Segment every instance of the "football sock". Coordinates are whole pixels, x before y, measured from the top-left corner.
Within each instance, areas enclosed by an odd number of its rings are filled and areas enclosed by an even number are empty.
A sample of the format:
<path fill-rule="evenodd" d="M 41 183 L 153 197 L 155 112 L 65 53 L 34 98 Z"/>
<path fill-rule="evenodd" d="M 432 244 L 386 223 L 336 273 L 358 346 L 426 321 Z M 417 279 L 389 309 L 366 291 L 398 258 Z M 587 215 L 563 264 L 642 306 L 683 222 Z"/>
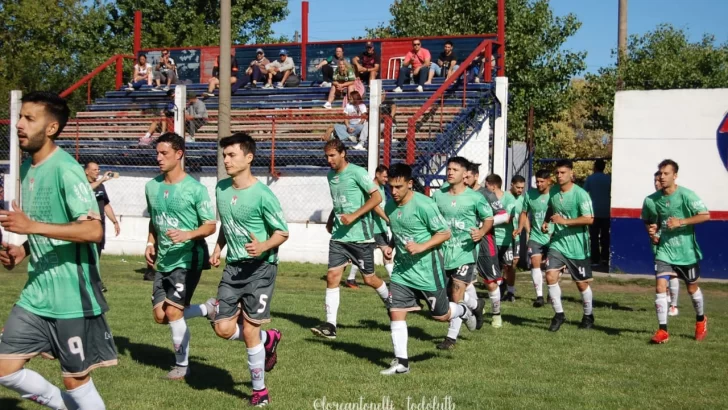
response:
<path fill-rule="evenodd" d="M 170 321 L 169 323 L 176 360 L 176 365 L 181 366 L 188 366 L 188 350 L 190 337 L 190 333 L 184 318 L 182 318 L 175 321 Z"/>
<path fill-rule="evenodd" d="M 326 321 L 336 326 L 337 322 L 337 314 L 340 301 L 340 290 L 337 286 L 336 288 L 327 288 L 326 291 L 325 301 L 326 313 Z"/>
<path fill-rule="evenodd" d="M 551 300 L 552 306 L 555 313 L 563 313 L 563 310 L 561 298 L 561 291 L 560 287 L 558 283 L 552 285 L 548 285 L 549 293 Z"/>
<path fill-rule="evenodd" d="M 399 359 L 403 359 L 407 360 L 408 358 L 407 348 L 408 338 L 408 332 L 407 325 L 406 321 L 392 321 L 390 324 L 395 357 Z"/>
<path fill-rule="evenodd" d="M 692 301 L 696 312 L 697 320 L 702 321 L 704 317 L 704 302 L 702 292 L 699 287 L 696 292 L 691 295 Z"/>
<path fill-rule="evenodd" d="M 661 329 L 664 325 L 666 329 L 668 314 L 668 308 L 667 297 L 666 293 L 657 293 L 655 300 L 655 305 L 658 322 Z"/>
<path fill-rule="evenodd" d="M 542 272 L 540 268 L 532 268 L 531 273 L 532 279 L 536 294 L 537 297 L 543 297 L 543 279 Z"/>
<path fill-rule="evenodd" d="M 1 385 L 20 394 L 22 398 L 28 399 L 52 409 L 65 409 L 64 401 L 60 389 L 49 382 L 39 374 L 29 369 L 22 369 L 14 373 L 0 378 L 0 385 Z"/>
<path fill-rule="evenodd" d="M 350 269 L 349 274 L 347 278 L 347 281 L 352 281 L 356 279 L 356 274 L 357 274 L 359 270 L 357 266 L 353 264 L 352 264 Z"/>
<path fill-rule="evenodd" d="M 265 376 L 264 368 L 265 358 L 265 353 L 264 346 L 262 343 L 251 348 L 247 348 L 248 358 L 248 364 L 250 372 L 253 389 L 257 390 L 261 390 L 265 388 L 264 378 Z"/>
<path fill-rule="evenodd" d="M 193 305 L 187 306 L 184 310 L 184 318 L 187 320 L 193 318 L 199 317 L 203 317 L 207 315 L 207 307 L 203 303 L 199 305 Z"/>
<path fill-rule="evenodd" d="M 501 303 L 500 301 L 501 297 L 500 290 L 497 286 L 494 291 L 488 291 L 490 300 L 491 302 L 491 313 L 494 315 L 500 315 L 500 309 Z"/>
<path fill-rule="evenodd" d="M 581 291 L 582 296 L 584 313 L 585 316 L 591 315 L 593 311 L 593 295 L 590 286 L 588 286 L 586 290 L 582 292 Z"/>
<path fill-rule="evenodd" d="M 477 304 L 478 298 L 476 290 L 473 284 L 471 283 L 466 287 L 465 292 L 465 299 L 466 304 L 471 310 L 477 308 Z"/>
<path fill-rule="evenodd" d="M 78 407 L 73 407 L 73 403 L 66 403 L 69 410 L 75 409 L 82 410 L 105 410 L 105 405 L 97 390 L 96 389 L 92 379 L 88 379 L 90 380 L 85 384 L 72 390 L 68 390 L 66 393 L 75 404 Z"/>
<path fill-rule="evenodd" d="M 673 306 L 677 307 L 678 303 L 679 287 L 679 279 L 675 278 L 671 278 L 669 282 L 670 304 L 672 306 Z"/>

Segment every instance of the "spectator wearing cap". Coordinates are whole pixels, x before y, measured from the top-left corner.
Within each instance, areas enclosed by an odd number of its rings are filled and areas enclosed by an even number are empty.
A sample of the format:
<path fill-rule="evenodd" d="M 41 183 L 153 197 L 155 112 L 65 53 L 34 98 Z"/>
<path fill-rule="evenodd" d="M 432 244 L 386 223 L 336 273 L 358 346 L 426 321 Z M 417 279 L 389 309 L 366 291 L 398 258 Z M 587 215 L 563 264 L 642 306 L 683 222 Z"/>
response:
<path fill-rule="evenodd" d="M 215 60 L 214 66 L 212 70 L 212 76 L 208 82 L 208 91 L 204 95 L 208 97 L 214 97 L 213 91 L 220 86 L 219 74 L 219 70 L 220 58 L 218 55 Z M 237 76 L 239 71 L 237 62 L 233 55 L 231 55 L 231 73 L 230 80 L 232 85 L 236 84 L 238 80 Z M 232 90 L 233 94 L 238 87 L 234 87 L 235 88 Z"/>
<path fill-rule="evenodd" d="M 335 49 L 335 54 L 325 59 L 320 62 L 314 67 L 318 70 L 320 69 L 322 73 L 323 81 L 320 85 L 322 87 L 332 87 L 334 73 L 338 66 L 339 61 L 343 61 L 347 64 L 349 64 L 348 59 L 344 55 L 344 48 L 341 46 L 337 46 Z"/>
<path fill-rule="evenodd" d="M 168 90 L 166 94 L 168 98 L 164 108 L 159 115 L 160 116 L 152 121 L 147 132 L 139 141 L 139 145 L 148 145 L 152 142 L 154 133 L 159 131 L 161 135 L 169 130 L 173 130 L 174 117 L 177 109 L 174 98 L 175 94 L 175 90 Z"/>
<path fill-rule="evenodd" d="M 458 69 L 457 60 L 458 60 L 457 56 L 453 50 L 453 43 L 449 40 L 445 42 L 444 51 L 439 54 L 437 62 L 432 62 L 431 64 L 427 82 L 424 84 L 431 84 L 432 80 L 435 76 L 442 77 L 450 77 L 451 74 Z"/>
<path fill-rule="evenodd" d="M 156 87 L 153 88 L 154 91 L 161 91 L 161 82 L 165 82 L 166 84 L 163 90 L 168 92 L 172 83 L 177 83 L 176 66 L 174 61 L 170 56 L 169 49 L 163 49 L 162 52 L 161 57 L 155 68 L 154 75 L 154 79 L 156 82 Z"/>
<path fill-rule="evenodd" d="M 268 78 L 264 88 L 273 88 L 273 81 L 277 82 L 276 88 L 283 88 L 290 76 L 295 76 L 295 67 L 293 59 L 288 56 L 287 50 L 283 49 L 279 53 L 279 59 L 267 65 L 266 67 Z"/>
<path fill-rule="evenodd" d="M 330 90 L 327 102 L 322 106 L 325 108 L 330 109 L 332 108 L 331 104 L 337 96 L 342 96 L 347 95 L 356 89 L 354 85 L 356 78 L 353 68 L 347 64 L 344 60 L 339 60 L 338 67 L 333 76 L 333 84 Z"/>
<path fill-rule="evenodd" d="M 352 61 L 358 76 L 362 82 L 369 84 L 369 81 L 376 79 L 380 66 L 380 59 L 374 48 L 374 44 L 370 41 L 365 44 L 365 51 L 358 56 L 355 56 Z"/>
<path fill-rule="evenodd" d="M 418 83 L 417 89 L 418 93 L 423 91 L 423 87 L 428 77 L 429 70 L 431 63 L 431 56 L 429 51 L 422 47 L 421 39 L 414 39 L 412 43 L 412 50 L 407 53 L 400 69 L 397 81 L 397 85 L 393 92 L 402 92 L 402 87 L 405 81 L 412 77 L 416 78 Z"/>
<path fill-rule="evenodd" d="M 259 47 L 256 51 L 256 57 L 250 63 L 241 79 L 240 87 L 250 87 L 248 86 L 257 87 L 257 82 L 262 82 L 266 80 L 266 66 L 270 64 L 270 62 L 265 56 L 264 50 Z"/>
<path fill-rule="evenodd" d="M 206 105 L 196 96 L 194 92 L 188 92 L 187 97 L 187 104 L 185 111 L 185 125 L 186 133 L 185 140 L 188 142 L 194 142 L 194 136 L 197 130 L 203 126 L 207 122 L 208 116 Z"/>

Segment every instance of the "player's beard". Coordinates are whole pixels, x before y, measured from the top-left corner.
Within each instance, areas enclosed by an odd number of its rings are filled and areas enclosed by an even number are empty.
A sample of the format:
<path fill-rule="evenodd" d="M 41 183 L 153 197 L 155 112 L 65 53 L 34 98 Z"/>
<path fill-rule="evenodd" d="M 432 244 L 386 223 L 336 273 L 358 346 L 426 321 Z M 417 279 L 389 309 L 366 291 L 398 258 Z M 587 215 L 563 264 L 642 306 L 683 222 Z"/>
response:
<path fill-rule="evenodd" d="M 43 132 L 40 132 L 35 135 L 26 137 L 27 141 L 25 145 L 19 144 L 20 149 L 25 152 L 32 154 L 38 151 L 42 148 L 45 143 L 45 137 Z"/>

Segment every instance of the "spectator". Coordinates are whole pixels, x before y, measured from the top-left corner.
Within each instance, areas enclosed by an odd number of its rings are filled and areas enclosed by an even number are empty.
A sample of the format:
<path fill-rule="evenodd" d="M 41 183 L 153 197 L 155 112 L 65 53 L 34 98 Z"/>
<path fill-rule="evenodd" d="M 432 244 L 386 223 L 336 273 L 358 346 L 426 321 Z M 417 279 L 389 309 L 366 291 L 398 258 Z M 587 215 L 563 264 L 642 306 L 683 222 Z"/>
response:
<path fill-rule="evenodd" d="M 218 89 L 220 84 L 219 75 L 219 63 L 220 58 L 221 57 L 217 56 L 215 62 L 212 72 L 212 76 L 208 82 L 208 91 L 204 95 L 208 97 L 215 97 L 213 92 L 217 87 Z M 238 80 L 237 76 L 238 74 L 238 65 L 234 55 L 231 55 L 231 75 L 230 80 L 233 87 L 231 91 L 234 93 L 238 87 L 234 87 Z"/>
<path fill-rule="evenodd" d="M 373 43 L 370 41 L 365 44 L 365 51 L 361 54 L 353 58 L 352 62 L 356 70 L 357 75 L 362 82 L 369 84 L 369 81 L 376 79 L 380 66 L 380 59 L 376 52 L 375 52 Z"/>
<path fill-rule="evenodd" d="M 207 122 L 208 116 L 206 105 L 196 96 L 194 92 L 188 92 L 187 99 L 187 106 L 185 110 L 185 119 L 187 135 L 185 137 L 185 142 L 194 142 L 194 138 L 195 132 Z"/>
<path fill-rule="evenodd" d="M 160 91 L 161 81 L 166 82 L 166 85 L 163 90 L 168 92 L 172 83 L 176 84 L 177 80 L 176 71 L 176 66 L 173 59 L 169 56 L 169 50 L 163 49 L 162 55 L 154 73 L 154 79 L 156 82 L 156 87 L 152 90 Z"/>
<path fill-rule="evenodd" d="M 422 47 L 420 39 L 415 39 L 412 43 L 413 49 L 407 53 L 400 69 L 397 81 L 397 87 L 392 91 L 397 92 L 402 92 L 402 87 L 405 81 L 410 79 L 411 76 L 416 77 L 418 82 L 417 91 L 422 93 L 423 89 L 423 86 L 428 77 L 429 68 L 431 63 L 431 56 L 429 51 Z"/>
<path fill-rule="evenodd" d="M 103 183 L 115 177 L 118 177 L 118 173 L 108 172 L 104 173 L 103 177 L 99 179 L 100 170 L 98 164 L 94 162 L 88 162 L 85 167 L 85 174 L 97 201 L 100 213 L 102 214 L 101 221 L 103 234 L 101 242 L 97 246 L 98 253 L 100 257 L 105 245 L 105 224 L 106 216 L 114 224 L 115 236 L 119 237 L 120 231 L 120 227 L 119 222 L 115 215 Z M 102 292 L 108 291 L 100 279 L 99 282 Z"/>
<path fill-rule="evenodd" d="M 477 56 L 470 64 L 467 69 L 467 81 L 471 83 L 474 82 L 479 83 L 484 74 L 485 66 L 485 50 L 483 53 Z M 491 55 L 491 67 L 490 69 L 494 71 L 496 66 L 496 62 L 495 55 Z"/>
<path fill-rule="evenodd" d="M 331 109 L 331 104 L 337 96 L 343 96 L 350 93 L 355 90 L 354 84 L 356 77 L 353 68 L 347 64 L 344 60 L 339 60 L 338 65 L 338 69 L 334 72 L 333 79 L 333 84 L 330 90 L 327 102 L 323 106 L 324 108 Z"/>
<path fill-rule="evenodd" d="M 452 73 L 458 69 L 457 61 L 458 59 L 456 55 L 453 51 L 453 43 L 449 40 L 445 42 L 443 53 L 442 51 L 439 56 L 437 62 L 432 62 L 431 64 L 427 82 L 424 84 L 431 84 L 434 76 L 443 77 L 449 77 Z"/>
<path fill-rule="evenodd" d="M 174 90 L 168 90 L 167 92 L 168 100 L 165 105 L 165 108 L 161 111 L 160 116 L 165 118 L 160 118 L 153 120 L 147 132 L 139 141 L 139 145 L 149 145 L 155 132 L 159 131 L 160 135 L 165 133 L 168 129 L 172 131 L 174 127 L 173 125 L 176 108 L 174 98 L 175 94 Z"/>
<path fill-rule="evenodd" d="M 243 76 L 242 75 L 240 86 L 248 88 L 250 85 L 254 88 L 257 87 L 257 83 L 265 81 L 266 77 L 266 66 L 270 64 L 270 62 L 265 56 L 263 49 L 258 48 L 256 51 L 256 58 L 251 61 Z"/>
<path fill-rule="evenodd" d="M 608 267 L 610 251 L 610 212 L 611 176 L 604 173 L 605 167 L 605 161 L 601 159 L 595 161 L 593 174 L 587 177 L 584 188 L 589 194 L 592 200 L 594 215 L 594 220 L 593 224 L 589 226 L 591 242 L 591 260 L 593 265 L 604 265 Z"/>
<path fill-rule="evenodd" d="M 335 49 L 335 55 L 322 60 L 319 64 L 315 66 L 316 69 L 320 69 L 323 77 L 323 82 L 319 85 L 322 87 L 332 87 L 334 73 L 339 64 L 340 61 L 344 61 L 348 66 L 349 62 L 348 60 L 344 55 L 344 50 L 342 46 L 337 46 Z"/>
<path fill-rule="evenodd" d="M 146 55 L 142 54 L 138 58 L 138 62 L 134 66 L 134 71 L 132 77 L 132 81 L 128 85 L 125 91 L 131 91 L 138 90 L 145 84 L 151 86 L 153 79 L 153 69 L 151 64 L 147 63 Z"/>
<path fill-rule="evenodd" d="M 295 67 L 293 59 L 288 56 L 287 50 L 283 49 L 279 53 L 279 59 L 267 65 L 266 67 L 268 78 L 264 88 L 273 88 L 272 82 L 275 81 L 277 82 L 276 88 L 283 88 L 285 84 L 296 82 L 297 86 L 298 80 L 295 71 Z M 293 81 L 289 81 L 290 77 Z"/>
<path fill-rule="evenodd" d="M 344 124 L 335 124 L 334 130 L 338 139 L 348 138 L 350 141 L 359 143 L 352 149 L 357 150 L 366 150 L 365 145 L 368 139 L 367 118 L 368 118 L 367 109 L 359 92 L 353 90 L 350 94 L 351 103 L 347 104 L 344 110 L 344 114 L 348 117 L 344 120 Z"/>

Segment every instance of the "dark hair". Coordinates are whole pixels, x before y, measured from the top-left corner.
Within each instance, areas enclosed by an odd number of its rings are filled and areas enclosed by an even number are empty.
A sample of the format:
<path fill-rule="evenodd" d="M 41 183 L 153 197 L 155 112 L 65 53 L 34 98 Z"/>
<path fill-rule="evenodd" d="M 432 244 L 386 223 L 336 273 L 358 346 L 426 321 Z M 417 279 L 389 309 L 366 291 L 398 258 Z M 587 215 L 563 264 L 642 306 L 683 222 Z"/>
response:
<path fill-rule="evenodd" d="M 156 141 L 156 145 L 163 143 L 169 143 L 175 151 L 185 151 L 185 147 L 184 140 L 181 136 L 173 132 L 166 132 L 159 137 Z"/>
<path fill-rule="evenodd" d="M 525 179 L 523 176 L 519 175 L 516 175 L 512 177 L 511 182 L 513 184 L 521 183 L 525 183 Z"/>
<path fill-rule="evenodd" d="M 573 170 L 573 163 L 571 160 L 567 159 L 561 159 L 563 160 L 559 160 L 556 164 L 556 168 L 566 167 Z"/>
<path fill-rule="evenodd" d="M 492 185 L 496 185 L 500 187 L 502 186 L 502 179 L 499 175 L 495 174 L 490 174 L 485 178 L 485 182 L 488 184 Z"/>
<path fill-rule="evenodd" d="M 147 58 L 148 57 L 144 54 L 140 54 L 137 59 L 138 62 L 143 56 L 146 60 Z"/>
<path fill-rule="evenodd" d="M 383 165 L 379 165 L 375 170 L 375 173 L 378 174 L 384 172 L 388 172 L 389 170 L 387 166 Z"/>
<path fill-rule="evenodd" d="M 448 45 L 452 46 L 450 47 L 454 46 L 452 41 L 448 40 L 443 44 Z"/>
<path fill-rule="evenodd" d="M 97 165 L 99 164 L 94 161 L 90 161 L 85 164 L 84 169 L 88 169 L 91 164 L 95 164 Z"/>
<path fill-rule="evenodd" d="M 594 169 L 599 172 L 603 172 L 606 166 L 606 164 L 604 160 L 603 159 L 599 159 L 595 161 L 594 165 Z"/>
<path fill-rule="evenodd" d="M 343 54 L 344 50 L 344 49 L 343 45 L 339 44 L 341 45 L 337 45 L 335 48 L 335 50 L 339 48 L 341 48 Z"/>
<path fill-rule="evenodd" d="M 456 156 L 449 158 L 447 161 L 447 165 L 451 164 L 449 163 L 454 163 L 459 165 L 465 169 L 466 171 L 467 169 L 468 171 L 470 162 L 465 158 L 460 156 Z"/>
<path fill-rule="evenodd" d="M 674 161 L 670 159 L 666 159 L 662 161 L 658 164 L 658 169 L 661 169 L 669 165 L 672 166 L 675 173 L 678 173 L 679 168 L 678 164 Z"/>
<path fill-rule="evenodd" d="M 657 177 L 661 175 L 661 173 L 659 170 L 654 173 L 654 177 Z"/>
<path fill-rule="evenodd" d="M 541 169 L 537 171 L 535 175 L 537 179 L 550 179 L 551 177 L 551 173 L 549 170 L 545 169 Z"/>
<path fill-rule="evenodd" d="M 363 104 L 363 99 L 361 95 L 358 91 L 352 91 L 350 94 L 352 104 L 353 103 L 357 101 L 361 104 Z"/>
<path fill-rule="evenodd" d="M 477 163 L 469 162 L 468 168 L 466 169 L 474 174 L 479 174 L 479 168 L 481 164 L 479 163 Z"/>
<path fill-rule="evenodd" d="M 256 143 L 254 139 L 248 134 L 244 132 L 239 132 L 230 136 L 222 138 L 219 142 L 220 147 L 224 149 L 225 148 L 232 145 L 239 144 L 241 150 L 246 154 L 251 154 L 255 155 L 256 149 Z"/>
<path fill-rule="evenodd" d="M 324 150 L 325 152 L 331 149 L 335 149 L 337 152 L 342 153 L 346 153 L 347 149 L 344 143 L 339 139 L 334 139 L 327 141 L 325 145 L 324 146 Z"/>
<path fill-rule="evenodd" d="M 395 179 L 402 178 L 407 182 L 412 180 L 412 168 L 408 165 L 404 163 L 399 163 L 392 165 L 390 169 L 388 174 L 390 181 Z"/>
<path fill-rule="evenodd" d="M 51 116 L 59 125 L 58 129 L 52 137 L 53 140 L 61 133 L 67 123 L 70 113 L 66 100 L 54 93 L 43 91 L 35 91 L 23 96 L 21 100 L 22 103 L 33 103 L 43 105 L 45 108 L 45 112 Z"/>

